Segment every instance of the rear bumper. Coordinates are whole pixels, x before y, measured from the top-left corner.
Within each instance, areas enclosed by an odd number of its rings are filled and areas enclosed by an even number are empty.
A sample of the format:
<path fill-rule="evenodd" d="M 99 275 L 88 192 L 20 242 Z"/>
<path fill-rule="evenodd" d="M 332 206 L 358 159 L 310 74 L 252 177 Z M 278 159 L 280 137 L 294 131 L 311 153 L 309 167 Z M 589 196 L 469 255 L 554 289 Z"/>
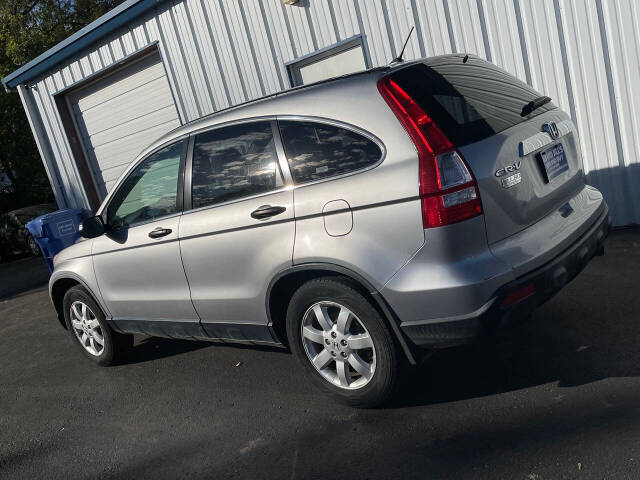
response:
<path fill-rule="evenodd" d="M 535 308 L 548 300 L 559 291 L 581 271 L 595 255 L 603 251 L 603 245 L 611 226 L 606 203 L 603 210 L 589 228 L 567 248 L 546 263 L 498 287 L 486 302 L 479 308 L 469 313 L 453 317 L 401 322 L 400 327 L 402 331 L 414 345 L 422 347 L 438 348 L 471 342 L 479 338 L 515 324 L 529 316 Z"/>

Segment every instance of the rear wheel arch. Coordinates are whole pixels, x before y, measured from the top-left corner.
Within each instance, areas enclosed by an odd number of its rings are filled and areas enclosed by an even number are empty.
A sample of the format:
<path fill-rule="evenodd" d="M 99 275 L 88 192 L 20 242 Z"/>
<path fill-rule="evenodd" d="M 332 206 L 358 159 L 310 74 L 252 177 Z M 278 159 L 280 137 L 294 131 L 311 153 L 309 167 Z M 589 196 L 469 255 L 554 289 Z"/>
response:
<path fill-rule="evenodd" d="M 286 330 L 286 314 L 289 303 L 296 290 L 306 282 L 319 277 L 334 277 L 344 281 L 354 288 L 373 304 L 394 334 L 394 340 L 404 353 L 407 360 L 410 364 L 416 364 L 416 356 L 407 342 L 399 328 L 397 318 L 391 309 L 382 297 L 369 282 L 360 275 L 347 268 L 338 265 L 317 263 L 296 266 L 279 273 L 270 283 L 267 291 L 266 302 L 267 313 L 271 327 L 280 342 L 287 345 L 288 341 Z"/>

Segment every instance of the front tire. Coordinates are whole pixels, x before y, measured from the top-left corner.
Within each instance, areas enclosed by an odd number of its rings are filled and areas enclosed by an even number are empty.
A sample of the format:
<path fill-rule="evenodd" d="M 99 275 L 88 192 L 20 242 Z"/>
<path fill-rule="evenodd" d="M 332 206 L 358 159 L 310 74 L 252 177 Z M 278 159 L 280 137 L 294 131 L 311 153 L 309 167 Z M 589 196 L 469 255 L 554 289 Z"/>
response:
<path fill-rule="evenodd" d="M 369 408 L 381 405 L 391 397 L 397 378 L 397 352 L 392 336 L 383 319 L 372 303 L 348 280 L 337 277 L 323 277 L 306 282 L 293 295 L 287 311 L 287 332 L 292 350 L 308 376 L 318 387 L 341 401 L 353 406 Z"/>
<path fill-rule="evenodd" d="M 80 347 L 85 356 L 101 366 L 108 366 L 116 363 L 121 353 L 133 345 L 133 336 L 117 333 L 108 326 L 103 312 L 83 286 L 75 286 L 67 291 L 63 300 L 63 310 L 67 328 L 75 344 Z"/>

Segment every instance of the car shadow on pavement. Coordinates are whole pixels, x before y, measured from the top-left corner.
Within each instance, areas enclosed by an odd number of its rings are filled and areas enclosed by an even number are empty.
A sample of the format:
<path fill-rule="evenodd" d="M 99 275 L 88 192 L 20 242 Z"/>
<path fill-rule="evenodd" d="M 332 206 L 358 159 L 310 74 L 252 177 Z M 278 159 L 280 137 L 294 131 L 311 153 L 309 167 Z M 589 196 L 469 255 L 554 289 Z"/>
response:
<path fill-rule="evenodd" d="M 218 346 L 222 345 L 231 346 L 238 349 L 245 349 L 267 351 L 277 353 L 282 353 L 287 351 L 283 348 L 260 345 L 246 345 L 235 343 L 227 343 L 219 341 L 198 341 L 171 339 L 155 337 L 136 337 L 136 341 L 133 347 L 124 352 L 118 365 L 127 365 L 153 361 L 159 359 L 187 353 L 206 348 Z"/>
<path fill-rule="evenodd" d="M 142 363 L 182 354 L 198 350 L 212 345 L 207 342 L 201 342 L 160 338 L 154 337 L 142 337 L 137 339 L 133 347 L 126 350 L 122 356 L 119 365 L 124 365 Z"/>

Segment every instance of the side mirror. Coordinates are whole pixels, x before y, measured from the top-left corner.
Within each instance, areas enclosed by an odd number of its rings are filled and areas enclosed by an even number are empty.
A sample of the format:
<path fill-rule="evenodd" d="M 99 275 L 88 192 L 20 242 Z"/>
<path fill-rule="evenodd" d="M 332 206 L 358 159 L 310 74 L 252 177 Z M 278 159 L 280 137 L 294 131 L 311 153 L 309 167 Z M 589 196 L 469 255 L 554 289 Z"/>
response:
<path fill-rule="evenodd" d="M 94 216 L 83 220 L 79 226 L 79 234 L 84 238 L 90 239 L 98 237 L 105 233 L 105 226 L 101 217 L 99 216 Z"/>

